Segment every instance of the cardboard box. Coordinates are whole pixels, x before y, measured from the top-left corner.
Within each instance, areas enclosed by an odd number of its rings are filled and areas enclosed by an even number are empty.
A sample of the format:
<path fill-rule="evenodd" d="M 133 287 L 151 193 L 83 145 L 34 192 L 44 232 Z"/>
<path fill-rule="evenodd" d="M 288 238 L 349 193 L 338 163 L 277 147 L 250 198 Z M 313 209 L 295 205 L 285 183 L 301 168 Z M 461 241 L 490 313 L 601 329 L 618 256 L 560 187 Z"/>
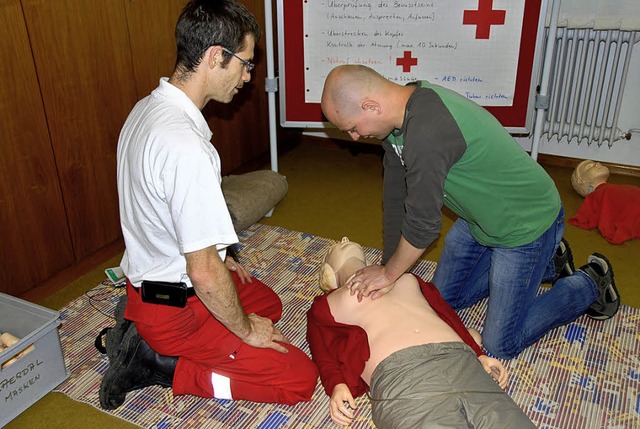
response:
<path fill-rule="evenodd" d="M 70 376 L 65 366 L 57 327 L 60 325 L 59 313 L 46 308 L 0 292 L 0 333 L 7 332 L 18 338 L 18 342 L 0 352 L 0 427 L 2 427 Z M 32 347 L 30 351 L 11 363 L 7 364 L 14 356 Z"/>

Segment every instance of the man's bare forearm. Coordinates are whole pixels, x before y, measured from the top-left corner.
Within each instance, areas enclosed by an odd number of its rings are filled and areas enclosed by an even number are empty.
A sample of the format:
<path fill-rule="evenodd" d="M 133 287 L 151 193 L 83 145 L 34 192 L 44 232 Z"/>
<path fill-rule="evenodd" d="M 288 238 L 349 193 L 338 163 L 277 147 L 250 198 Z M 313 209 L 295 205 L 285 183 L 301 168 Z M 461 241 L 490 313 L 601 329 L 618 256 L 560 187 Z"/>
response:
<path fill-rule="evenodd" d="M 411 268 L 426 250 L 424 248 L 420 249 L 413 246 L 403 237 L 401 236 L 399 244 L 394 253 L 385 266 L 386 273 L 388 278 L 394 281 Z"/>
<path fill-rule="evenodd" d="M 251 335 L 251 326 L 248 317 L 245 313 L 240 302 L 235 284 L 228 270 L 219 256 L 214 246 L 203 250 L 186 254 L 187 264 L 187 272 L 198 296 L 214 317 L 228 329 L 244 341 Z"/>

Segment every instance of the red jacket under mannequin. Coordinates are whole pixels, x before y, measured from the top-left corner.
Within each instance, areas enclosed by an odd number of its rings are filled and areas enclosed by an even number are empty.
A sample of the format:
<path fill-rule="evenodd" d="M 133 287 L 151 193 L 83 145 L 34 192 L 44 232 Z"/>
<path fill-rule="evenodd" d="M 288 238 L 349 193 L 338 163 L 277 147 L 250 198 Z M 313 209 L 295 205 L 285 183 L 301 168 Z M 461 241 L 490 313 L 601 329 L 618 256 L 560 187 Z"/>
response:
<path fill-rule="evenodd" d="M 307 340 L 311 350 L 314 361 L 318 367 L 321 381 L 327 395 L 331 396 L 334 387 L 341 382 L 347 384 L 353 396 L 358 397 L 369 391 L 369 387 L 360 376 L 369 357 L 369 349 L 367 335 L 363 329 L 357 326 L 344 324 L 336 322 L 330 311 L 327 299 L 330 293 L 315 297 L 312 305 L 307 314 Z M 463 341 L 473 349 L 477 356 L 485 354 L 469 333 L 457 314 L 444 300 L 434 285 L 426 282 L 415 276 L 426 299 L 433 309 L 460 337 Z"/>
<path fill-rule="evenodd" d="M 612 244 L 619 244 L 634 238 L 640 238 L 640 187 L 630 185 L 602 183 L 586 196 L 584 201 L 574 217 L 570 218 L 568 222 L 573 225 L 588 230 L 597 228 L 605 239 Z"/>

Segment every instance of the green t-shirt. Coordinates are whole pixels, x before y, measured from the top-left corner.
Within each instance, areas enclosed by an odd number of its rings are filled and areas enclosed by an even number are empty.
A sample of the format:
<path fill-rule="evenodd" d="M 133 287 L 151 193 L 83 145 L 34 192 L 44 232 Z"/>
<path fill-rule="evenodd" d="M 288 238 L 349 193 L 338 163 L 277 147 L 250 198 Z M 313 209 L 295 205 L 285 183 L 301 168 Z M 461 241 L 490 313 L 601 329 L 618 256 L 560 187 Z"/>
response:
<path fill-rule="evenodd" d="M 439 234 L 443 204 L 468 223 L 474 237 L 481 245 L 513 247 L 523 245 L 536 239 L 549 228 L 559 213 L 561 201 L 554 183 L 547 173 L 516 142 L 500 123 L 484 108 L 451 90 L 421 81 L 407 103 L 403 126 L 388 136 L 384 143 L 387 158 L 397 157 L 397 161 L 385 159 L 385 182 L 400 184 L 399 177 L 387 179 L 386 175 L 404 174 L 405 190 L 385 185 L 385 215 L 399 212 L 388 206 L 400 200 L 395 192 L 404 193 L 404 218 L 401 229 L 402 235 L 413 245 L 420 248 L 427 247 Z M 385 220 L 385 242 L 389 226 L 393 221 Z"/>

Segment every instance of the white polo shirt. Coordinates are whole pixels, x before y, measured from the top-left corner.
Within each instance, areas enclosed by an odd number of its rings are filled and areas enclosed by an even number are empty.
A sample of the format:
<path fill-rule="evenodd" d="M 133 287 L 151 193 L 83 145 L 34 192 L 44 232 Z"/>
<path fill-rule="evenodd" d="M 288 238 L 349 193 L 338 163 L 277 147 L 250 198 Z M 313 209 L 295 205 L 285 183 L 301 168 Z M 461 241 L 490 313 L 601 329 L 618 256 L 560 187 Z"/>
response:
<path fill-rule="evenodd" d="M 158 87 L 148 96 L 138 102 L 125 122 L 119 137 L 117 153 L 117 175 L 121 224 L 126 248 L 121 264 L 122 269 L 134 286 L 139 286 L 142 280 L 154 280 L 191 283 L 186 274 L 186 261 L 184 254 L 215 245 L 224 261 L 226 247 L 238 241 L 221 189 L 220 157 L 210 141 L 213 134 L 201 112 L 183 91 L 168 83 L 168 78 L 162 78 Z"/>

